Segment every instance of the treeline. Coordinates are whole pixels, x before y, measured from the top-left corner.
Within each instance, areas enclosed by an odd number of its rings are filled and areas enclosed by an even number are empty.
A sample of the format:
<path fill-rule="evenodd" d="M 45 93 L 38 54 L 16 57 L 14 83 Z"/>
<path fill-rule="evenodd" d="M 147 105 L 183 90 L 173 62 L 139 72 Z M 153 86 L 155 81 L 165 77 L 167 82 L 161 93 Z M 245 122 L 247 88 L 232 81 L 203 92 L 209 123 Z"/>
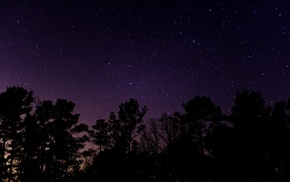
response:
<path fill-rule="evenodd" d="M 231 116 L 223 114 L 220 107 L 212 102 L 210 98 L 205 96 L 197 96 L 183 104 L 184 113 L 175 112 L 173 115 L 163 114 L 159 117 L 144 121 L 144 117 L 147 111 L 146 106 L 141 107 L 137 100 L 131 99 L 119 105 L 119 112 L 110 114 L 109 120 L 98 119 L 91 127 L 79 122 L 79 115 L 74 113 L 74 102 L 60 99 L 54 102 L 50 101 L 41 101 L 35 98 L 32 91 L 28 91 L 21 87 L 8 87 L 6 91 L 0 94 L 0 177 L 3 182 L 19 181 L 24 182 L 34 182 L 101 181 L 166 182 L 187 181 L 210 182 L 220 181 L 231 182 L 248 182 L 252 181 L 275 182 L 290 181 L 290 101 L 280 101 L 272 106 L 265 106 L 264 101 L 260 93 L 253 91 L 243 90 L 236 92 Z M 95 147 L 91 148 L 86 147 L 86 143 L 93 143 Z"/>

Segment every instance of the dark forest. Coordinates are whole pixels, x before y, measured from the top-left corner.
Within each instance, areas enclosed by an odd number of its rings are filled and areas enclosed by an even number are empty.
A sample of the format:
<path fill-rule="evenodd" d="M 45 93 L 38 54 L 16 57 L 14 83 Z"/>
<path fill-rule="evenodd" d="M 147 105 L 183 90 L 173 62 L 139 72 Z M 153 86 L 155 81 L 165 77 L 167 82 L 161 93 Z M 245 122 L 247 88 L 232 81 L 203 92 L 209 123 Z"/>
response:
<path fill-rule="evenodd" d="M 171 115 L 164 113 L 159 117 L 143 121 L 147 110 L 147 106 L 140 106 L 137 100 L 131 99 L 119 105 L 119 112 L 110 114 L 109 120 L 99 119 L 91 127 L 79 122 L 79 114 L 74 114 L 75 104 L 71 101 L 60 99 L 56 101 L 40 100 L 34 96 L 33 91 L 29 91 L 21 87 L 7 87 L 6 91 L 0 94 L 0 172 L 1 181 L 6 182 L 19 181 L 23 182 L 82 181 L 134 181 L 143 182 L 169 181 L 176 182 L 195 181 L 202 182 L 227 181 L 232 182 L 265 181 L 290 181 L 290 151 L 289 146 L 290 132 L 289 128 L 290 114 L 290 101 L 279 101 L 271 106 L 265 106 L 261 93 L 248 90 L 237 91 L 234 100 L 231 115 L 225 115 L 219 106 L 212 102 L 208 96 L 196 96 L 183 104 L 184 113 L 175 112 Z"/>

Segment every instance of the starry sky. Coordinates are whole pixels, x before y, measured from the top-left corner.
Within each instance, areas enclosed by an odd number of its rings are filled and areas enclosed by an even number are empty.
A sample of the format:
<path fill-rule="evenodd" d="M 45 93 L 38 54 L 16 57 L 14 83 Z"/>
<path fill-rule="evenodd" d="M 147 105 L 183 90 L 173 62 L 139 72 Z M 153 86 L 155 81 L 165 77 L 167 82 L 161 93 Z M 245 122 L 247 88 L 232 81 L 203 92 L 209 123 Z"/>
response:
<path fill-rule="evenodd" d="M 245 0 L 219 1 L 215 0 L 185 1 L 187 0 L 171 1 L 92 1 L 85 0 L 73 1 L 14 1 L 2 0 L 0 4 L 0 92 L 5 91 L 8 86 L 20 86 L 33 91 L 40 100 L 54 100 L 61 98 L 73 101 L 76 105 L 75 111 L 81 114 L 80 121 L 92 126 L 96 119 L 107 119 L 111 111 L 116 112 L 120 103 L 127 101 L 131 98 L 137 99 L 141 106 L 148 106 L 147 118 L 158 117 L 164 112 L 182 111 L 182 104 L 198 95 L 208 96 L 215 103 L 221 106 L 224 113 L 229 114 L 233 103 L 235 92 L 243 89 L 254 90 L 262 93 L 267 105 L 290 98 L 290 1 L 283 0 L 273 1 L 267 0 L 263 1 Z"/>

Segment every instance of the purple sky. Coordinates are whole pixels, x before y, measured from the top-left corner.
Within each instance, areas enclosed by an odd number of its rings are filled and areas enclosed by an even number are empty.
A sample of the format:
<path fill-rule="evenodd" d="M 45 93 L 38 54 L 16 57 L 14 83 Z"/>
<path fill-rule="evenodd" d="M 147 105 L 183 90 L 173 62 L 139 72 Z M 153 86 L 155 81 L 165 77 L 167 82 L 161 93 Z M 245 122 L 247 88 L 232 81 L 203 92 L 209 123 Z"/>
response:
<path fill-rule="evenodd" d="M 196 2 L 181 0 L 177 1 L 163 1 L 102 1 L 0 1 L 0 92 L 5 91 L 8 86 L 21 86 L 27 89 L 32 89 L 40 100 L 61 98 L 73 101 L 76 105 L 75 111 L 81 114 L 80 121 L 92 125 L 96 119 L 108 118 L 110 111 L 117 111 L 119 104 L 133 98 L 137 99 L 141 106 L 147 105 L 148 109 L 147 118 L 158 117 L 164 112 L 181 111 L 182 104 L 198 95 L 209 96 L 213 102 L 221 106 L 224 112 L 228 113 L 232 105 L 235 92 L 244 89 L 254 90 L 262 93 L 267 105 L 290 97 L 290 1 L 237 1 L 202 1 Z"/>

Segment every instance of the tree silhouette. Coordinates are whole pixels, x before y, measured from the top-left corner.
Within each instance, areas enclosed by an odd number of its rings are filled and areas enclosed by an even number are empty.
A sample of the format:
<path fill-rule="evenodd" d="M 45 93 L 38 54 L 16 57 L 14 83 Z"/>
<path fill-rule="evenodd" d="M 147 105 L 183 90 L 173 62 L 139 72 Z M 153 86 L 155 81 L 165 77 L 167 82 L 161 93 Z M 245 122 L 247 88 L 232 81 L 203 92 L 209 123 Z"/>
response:
<path fill-rule="evenodd" d="M 290 134 L 290 130 L 289 126 L 290 122 L 290 103 L 288 99 L 288 102 L 284 101 L 277 102 L 273 107 L 269 124 L 268 128 L 267 126 L 268 136 L 267 155 L 270 160 L 270 167 L 269 173 L 272 178 L 276 178 L 280 181 L 290 181 L 290 174 L 289 176 L 290 169 L 290 151 L 289 146 Z"/>
<path fill-rule="evenodd" d="M 234 105 L 232 109 L 233 112 L 229 119 L 234 124 L 235 128 L 235 145 L 234 153 L 236 154 L 234 167 L 238 170 L 235 171 L 236 176 L 243 176 L 237 180 L 244 181 L 250 181 L 252 180 L 257 181 L 263 180 L 263 168 L 265 165 L 266 160 L 265 147 L 266 143 L 265 138 L 265 133 L 262 127 L 265 123 L 262 123 L 269 117 L 265 114 L 267 113 L 264 105 L 264 101 L 260 93 L 246 90 L 241 91 L 236 93 L 234 101 Z"/>
<path fill-rule="evenodd" d="M 75 105 L 71 102 L 66 100 L 58 99 L 53 106 L 50 102 L 48 105 L 52 106 L 52 110 L 50 110 L 50 116 L 49 120 L 46 120 L 46 125 L 48 133 L 48 137 L 47 146 L 45 154 L 46 154 L 47 163 L 45 169 L 46 178 L 52 181 L 63 180 L 69 180 L 68 174 L 71 174 L 71 172 L 79 170 L 79 166 L 81 162 L 79 159 L 80 155 L 81 155 L 79 150 L 84 147 L 84 142 L 83 138 L 78 138 L 74 137 L 73 133 L 80 132 L 74 128 L 79 126 L 78 121 L 79 115 L 72 113 Z"/>
<path fill-rule="evenodd" d="M 186 114 L 175 113 L 169 118 L 163 117 L 161 120 L 161 133 L 166 134 L 162 136 L 167 144 L 166 150 L 160 155 L 161 164 L 162 181 L 177 181 L 175 180 L 184 181 L 192 181 L 190 180 L 206 181 L 208 173 L 208 150 L 205 148 L 204 139 L 214 125 L 220 121 L 222 117 L 222 113 L 220 107 L 211 102 L 210 98 L 203 96 L 197 96 L 183 105 Z"/>
<path fill-rule="evenodd" d="M 161 153 L 162 150 L 164 150 L 164 147 L 165 143 L 164 138 L 161 133 L 159 120 L 154 119 L 156 118 L 152 118 L 148 121 L 148 126 L 147 124 L 146 129 L 143 130 L 140 139 L 140 144 L 139 149 L 144 153 L 148 153 L 151 155 L 157 156 L 157 155 Z"/>
<path fill-rule="evenodd" d="M 118 117 L 113 113 L 110 114 L 110 118 L 107 122 L 103 120 L 97 120 L 93 128 L 94 132 L 91 132 L 91 136 L 93 137 L 93 141 L 99 146 L 100 150 L 99 154 L 95 155 L 92 166 L 86 170 L 91 171 L 90 175 L 97 179 L 101 181 L 108 181 L 112 180 L 117 177 L 120 181 L 121 179 L 129 181 L 133 180 L 137 167 L 135 162 L 139 159 L 136 160 L 137 144 L 137 137 L 141 132 L 143 128 L 143 118 L 147 110 L 146 106 L 140 108 L 138 101 L 134 99 L 130 99 L 130 100 L 126 102 L 119 105 Z M 96 170 L 97 174 L 93 172 Z M 104 152 L 102 149 L 104 146 Z"/>
<path fill-rule="evenodd" d="M 55 105 L 50 101 L 45 101 L 41 102 L 35 107 L 34 101 L 35 99 L 32 92 L 20 87 L 8 87 L 6 91 L 0 94 L 0 130 L 1 162 L 0 166 L 1 170 L 1 181 L 63 181 L 72 179 L 73 175 L 72 173 L 78 171 L 80 166 L 80 149 L 84 146 L 85 136 L 76 137 L 78 133 L 88 130 L 85 124 L 78 124 L 78 115 L 72 114 L 74 106 L 73 102 L 59 99 Z"/>
<path fill-rule="evenodd" d="M 166 172 L 162 172 L 163 164 L 161 160 L 161 154 L 165 151 L 168 144 L 169 139 L 171 142 L 172 129 L 170 125 L 171 124 L 170 116 L 165 113 L 158 119 L 152 118 L 148 121 L 146 128 L 142 132 L 139 142 L 139 155 L 141 162 L 140 170 L 143 174 L 142 179 L 145 181 L 158 181 L 165 178 L 162 176 L 167 174 Z"/>
<path fill-rule="evenodd" d="M 31 105 L 33 101 L 33 93 L 24 89 L 20 87 L 8 87 L 6 91 L 0 94 L 0 130 L 0 134 L 1 138 L 0 142 L 1 146 L 1 162 L 0 166 L 1 170 L 1 179 L 7 181 L 12 181 L 16 180 L 19 175 L 21 171 L 20 166 L 21 160 L 23 157 L 22 151 L 23 135 L 23 125 L 24 119 L 31 111 Z"/>
<path fill-rule="evenodd" d="M 40 124 L 35 118 L 33 115 L 29 115 L 25 118 L 24 123 L 25 129 L 24 133 L 23 150 L 24 153 L 21 164 L 21 168 L 22 170 L 20 175 L 19 178 L 21 181 L 36 181 L 40 180 L 43 176 L 42 175 L 42 169 L 44 168 L 44 164 L 42 163 L 41 162 L 44 157 L 43 155 L 44 155 L 41 150 L 43 144 L 44 146 L 44 141 L 42 141 L 44 133 Z"/>
<path fill-rule="evenodd" d="M 104 150 L 110 146 L 110 144 L 109 125 L 105 120 L 101 119 L 98 119 L 94 125 L 92 125 L 93 130 L 90 132 L 90 136 L 93 138 L 93 142 L 98 146 L 99 146 L 99 151 L 100 153 Z"/>
<path fill-rule="evenodd" d="M 129 153 L 130 151 L 135 149 L 134 145 L 136 141 L 135 139 L 140 133 L 144 127 L 142 121 L 143 123 L 143 118 L 147 111 L 146 105 L 142 108 L 140 108 L 138 101 L 133 99 L 131 99 L 127 102 L 123 103 L 119 106 L 118 116 L 118 120 L 114 122 L 119 122 L 121 125 L 121 129 L 120 133 L 121 135 L 118 142 L 115 147 L 119 149 L 124 150 L 125 153 Z"/>
<path fill-rule="evenodd" d="M 204 138 L 218 122 L 222 120 L 223 117 L 222 112 L 220 107 L 215 105 L 211 100 L 209 97 L 203 96 L 198 96 L 193 99 L 188 101 L 187 103 L 183 104 L 183 106 L 186 112 L 185 119 L 188 126 L 187 127 L 188 132 L 192 133 L 195 136 L 192 136 L 194 141 L 195 141 L 195 145 L 197 145 L 201 153 L 206 152 L 205 149 L 206 150 L 204 146 Z"/>
<path fill-rule="evenodd" d="M 48 182 L 55 181 L 137 181 L 144 182 L 171 181 L 223 181 L 227 182 L 234 181 L 240 182 L 261 181 L 268 182 L 273 181 L 282 182 L 290 180 L 290 151 L 289 147 L 290 133 L 290 100 L 278 102 L 272 106 L 265 107 L 263 98 L 259 92 L 244 90 L 236 92 L 232 109 L 232 114 L 228 116 L 223 115 L 219 106 L 213 103 L 209 97 L 203 96 L 197 96 L 183 104 L 184 113 L 176 112 L 171 115 L 163 113 L 158 119 L 152 118 L 146 124 L 143 119 L 147 111 L 146 105 L 141 108 L 137 100 L 132 99 L 119 105 L 119 110 L 117 114 L 111 112 L 109 120 L 97 119 L 90 131 L 87 125 L 79 122 L 79 115 L 74 113 L 75 104 L 69 100 L 59 99 L 54 102 L 48 100 L 36 102 L 33 92 L 20 87 L 8 87 L 6 91 L 0 94 L 0 181 L 7 182 L 18 181 L 29 182 L 44 181 Z M 97 148 L 83 148 L 90 139 Z"/>

